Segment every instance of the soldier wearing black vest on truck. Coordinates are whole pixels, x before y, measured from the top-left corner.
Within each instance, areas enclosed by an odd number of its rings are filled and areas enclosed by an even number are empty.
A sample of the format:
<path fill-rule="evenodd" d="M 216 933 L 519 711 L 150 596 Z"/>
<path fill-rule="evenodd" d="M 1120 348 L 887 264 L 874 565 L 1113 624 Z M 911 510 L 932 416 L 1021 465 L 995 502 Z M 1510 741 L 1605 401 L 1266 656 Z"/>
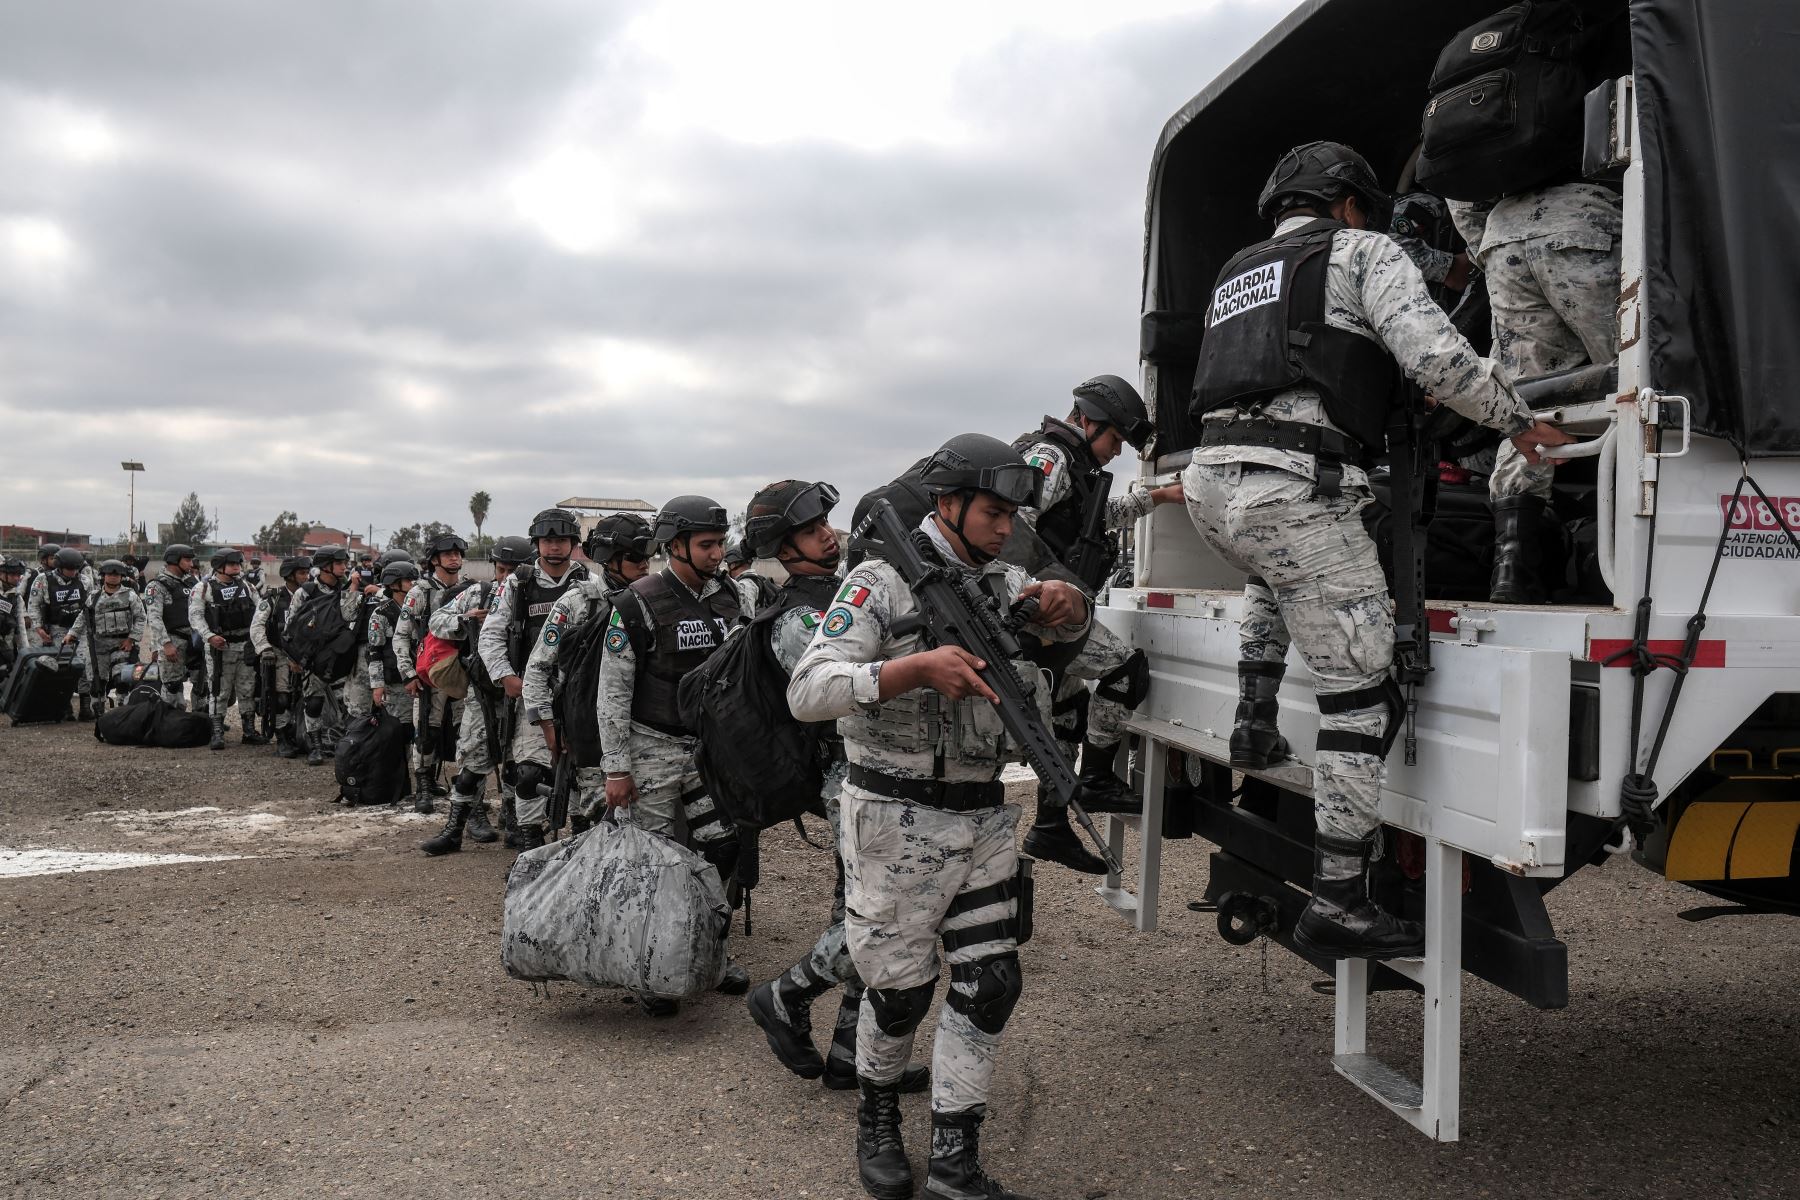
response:
<path fill-rule="evenodd" d="M 1540 0 L 1508 6 L 1461 33 L 1443 51 L 1433 73 L 1418 166 L 1419 184 L 1450 199 L 1452 219 L 1484 274 L 1493 317 L 1494 355 L 1512 379 L 1525 379 L 1617 359 L 1623 213 L 1616 185 L 1582 179 L 1584 95 L 1601 81 L 1631 73 L 1625 6 L 1616 0 Z M 1552 466 L 1528 462 L 1512 445 L 1501 443 L 1489 484 L 1496 536 L 1489 598 L 1496 603 L 1543 603 L 1551 597 L 1538 569 L 1539 529 L 1552 495 Z M 1505 89 L 1491 86 L 1494 74 L 1504 70 L 1513 80 Z"/>
<path fill-rule="evenodd" d="M 274 738 L 279 757 L 291 759 L 304 753 L 293 711 L 302 668 L 288 657 L 281 644 L 288 608 L 296 591 L 309 580 L 311 561 L 308 556 L 289 556 L 280 563 L 280 585 L 265 592 L 259 601 L 250 629 L 250 643 L 257 655 L 260 671 L 269 679 L 274 696 L 272 726 L 264 730 L 265 735 Z"/>
<path fill-rule="evenodd" d="M 211 749 L 223 749 L 226 716 L 234 702 L 238 707 L 243 745 L 264 744 L 265 738 L 256 731 L 253 701 L 255 664 L 249 652 L 249 633 L 258 603 L 255 589 L 241 578 L 245 556 L 236 549 L 222 549 L 212 556 L 212 573 L 190 595 L 189 624 L 203 644 L 206 668 L 206 686 L 212 725 Z"/>
<path fill-rule="evenodd" d="M 415 698 L 415 731 L 418 754 L 415 811 L 428 814 L 435 811 L 435 796 L 445 793 L 439 781 L 440 763 L 454 751 L 454 734 L 460 714 L 459 703 L 431 687 L 416 671 L 417 649 L 429 630 L 431 617 L 445 601 L 447 591 L 457 585 L 467 547 L 466 541 L 453 533 L 438 534 L 427 546 L 426 571 L 405 598 L 393 637 L 395 657 L 405 681 L 405 690 Z"/>
<path fill-rule="evenodd" d="M 619 597 L 607 631 L 596 710 L 604 748 L 605 790 L 608 807 L 631 807 L 635 823 L 652 832 L 684 839 L 727 873 L 737 847 L 736 836 L 705 792 L 694 761 L 695 739 L 682 720 L 678 698 L 680 680 L 721 646 L 733 627 L 754 615 L 755 588 L 720 574 L 729 519 L 723 507 L 707 497 L 684 494 L 665 503 L 652 525 L 653 543 L 666 551 L 670 565 L 631 584 Z M 742 995 L 750 982 L 742 967 L 731 962 L 720 991 Z M 676 1012 L 674 1001 L 643 999 L 644 1009 L 658 1016 Z"/>
<path fill-rule="evenodd" d="M 1153 490 L 1133 479 L 1123 496 L 1109 496 L 1106 469 L 1128 443 L 1141 454 L 1155 432 L 1136 388 L 1118 376 L 1102 374 L 1074 388 L 1074 402 L 1066 420 L 1045 416 L 1039 429 L 1016 438 L 1012 444 L 1043 477 L 1041 507 L 1020 509 L 1006 558 L 1037 576 L 1056 566 L 1093 595 L 1111 578 L 1118 551 L 1116 536 L 1157 505 L 1182 501 L 1179 483 Z M 1136 812 L 1138 804 L 1113 769 L 1126 713 L 1142 701 L 1148 678 L 1147 659 L 1096 621 L 1072 659 L 1058 671 L 1054 708 L 1060 717 L 1087 707 L 1080 762 L 1085 807 L 1091 812 Z M 1104 874 L 1106 864 L 1083 845 L 1069 825 L 1067 812 L 1040 783 L 1036 817 L 1023 846 L 1026 853 L 1088 873 Z M 1097 684 L 1089 698 L 1086 681 Z"/>
<path fill-rule="evenodd" d="M 190 595 L 197 582 L 194 572 L 195 553 L 191 545 L 169 544 L 163 552 L 164 570 L 147 583 L 144 595 L 147 619 L 147 641 L 156 663 L 164 701 L 185 710 L 184 688 L 189 672 L 189 660 L 193 650 L 189 611 Z"/>
<path fill-rule="evenodd" d="M 1531 415 L 1498 365 L 1477 355 L 1429 295 L 1417 267 L 1385 233 L 1387 197 L 1363 157 L 1337 143 L 1313 142 L 1283 154 L 1260 195 L 1258 215 L 1274 223 L 1274 236 L 1245 249 L 1226 264 L 1216 285 L 1200 353 L 1191 410 L 1203 433 L 1182 480 L 1189 511 L 1201 535 L 1227 562 L 1249 574 L 1241 612 L 1240 701 L 1230 747 L 1233 766 L 1257 770 L 1288 756 L 1276 726 L 1277 698 L 1290 642 L 1297 645 L 1315 680 L 1321 724 L 1315 762 L 1316 859 L 1313 898 L 1294 931 L 1297 943 L 1325 957 L 1392 957 L 1422 953 L 1422 927 L 1380 909 L 1367 895 L 1367 870 L 1377 849 L 1384 760 L 1399 729 L 1401 693 L 1391 676 L 1396 626 L 1376 548 L 1356 515 L 1372 498 L 1363 465 L 1384 451 L 1390 414 L 1403 399 L 1402 374 L 1440 404 L 1509 436 L 1526 456 L 1572 439 Z"/>

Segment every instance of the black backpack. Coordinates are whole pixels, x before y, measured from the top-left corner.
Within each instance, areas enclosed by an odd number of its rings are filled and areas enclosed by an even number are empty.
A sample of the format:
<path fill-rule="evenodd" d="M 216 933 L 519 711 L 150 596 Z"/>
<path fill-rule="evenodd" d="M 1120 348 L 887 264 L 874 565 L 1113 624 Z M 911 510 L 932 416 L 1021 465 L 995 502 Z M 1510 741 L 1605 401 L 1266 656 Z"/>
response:
<path fill-rule="evenodd" d="M 353 668 L 358 645 L 354 627 L 342 614 L 340 592 L 322 590 L 309 583 L 293 599 L 283 640 L 288 656 L 312 674 L 329 682 L 344 677 Z"/>
<path fill-rule="evenodd" d="M 831 729 L 830 723 L 806 723 L 794 719 L 785 696 L 789 678 L 773 654 L 771 627 L 787 608 L 773 608 L 732 633 L 722 648 L 680 681 L 681 719 L 697 736 L 696 765 L 709 794 L 740 830 L 757 831 L 794 819 L 802 812 L 816 810 L 827 757 L 822 742 Z"/>
<path fill-rule="evenodd" d="M 409 790 L 407 751 L 412 739 L 412 725 L 379 708 L 366 717 L 352 722 L 334 748 L 334 769 L 342 796 L 351 806 L 393 803 Z"/>
<path fill-rule="evenodd" d="M 900 520 L 909 528 L 916 528 L 934 508 L 933 499 L 922 483 L 922 476 L 928 457 L 914 463 L 898 478 L 867 493 L 859 501 L 854 511 L 851 542 L 846 566 L 853 570 L 867 555 L 869 548 L 863 539 L 853 535 L 859 530 L 878 500 L 887 500 Z"/>
<path fill-rule="evenodd" d="M 1416 169 L 1417 186 L 1449 199 L 1482 202 L 1581 177 L 1584 97 L 1588 87 L 1584 53 L 1590 34 L 1568 4 L 1516 2 L 1459 33 L 1442 51 L 1428 85 L 1431 96 L 1422 121 L 1422 145 Z"/>
<path fill-rule="evenodd" d="M 577 767 L 598 767 L 603 754 L 597 712 L 599 677 L 607 631 L 613 609 L 609 602 L 598 600 L 587 619 L 572 631 L 564 631 L 557 663 L 558 681 L 553 701 L 554 716 L 561 744 L 572 756 Z"/>
<path fill-rule="evenodd" d="M 161 702 L 159 686 L 140 684 L 132 690 L 122 706 L 103 712 L 95 721 L 94 736 L 106 744 L 118 745 L 145 746 L 150 744 L 150 736 L 156 720 L 158 707 Z"/>

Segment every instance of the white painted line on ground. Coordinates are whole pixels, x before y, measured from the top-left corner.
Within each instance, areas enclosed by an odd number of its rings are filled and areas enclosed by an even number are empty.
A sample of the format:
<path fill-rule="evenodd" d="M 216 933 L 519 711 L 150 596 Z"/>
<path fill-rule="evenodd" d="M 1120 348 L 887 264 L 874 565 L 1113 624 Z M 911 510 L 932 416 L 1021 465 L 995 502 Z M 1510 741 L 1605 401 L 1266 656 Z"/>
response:
<path fill-rule="evenodd" d="M 212 855 L 160 854 L 39 849 L 20 850 L 0 848 L 0 878 L 22 877 L 66 873 L 101 871 L 170 864 L 228 861 L 250 857 L 239 855 Z"/>

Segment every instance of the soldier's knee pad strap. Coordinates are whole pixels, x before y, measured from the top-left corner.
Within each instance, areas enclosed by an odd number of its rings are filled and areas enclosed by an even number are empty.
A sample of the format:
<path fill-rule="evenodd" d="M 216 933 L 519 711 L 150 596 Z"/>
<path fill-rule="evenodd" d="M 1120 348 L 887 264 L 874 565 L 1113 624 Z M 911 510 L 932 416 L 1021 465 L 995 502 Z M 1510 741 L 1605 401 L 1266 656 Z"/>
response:
<path fill-rule="evenodd" d="M 1147 693 L 1150 683 L 1150 673 L 1146 653 L 1140 648 L 1132 651 L 1121 665 L 1097 680 L 1095 695 L 1119 704 L 1128 709 L 1135 709 Z"/>
<path fill-rule="evenodd" d="M 937 976 L 931 980 L 911 988 L 871 988 L 866 991 L 865 1000 L 871 1006 L 877 1027 L 889 1037 L 901 1037 L 911 1034 L 917 1027 L 929 1009 L 936 988 Z"/>
<path fill-rule="evenodd" d="M 1380 737 L 1349 731 L 1321 727 L 1316 744 L 1316 750 L 1366 754 L 1385 759 L 1398 736 L 1405 705 L 1404 695 L 1398 683 L 1390 676 L 1376 684 L 1346 692 L 1318 695 L 1316 699 L 1322 717 L 1365 711 L 1377 708 L 1386 709 L 1382 733 Z"/>
<path fill-rule="evenodd" d="M 1022 968 L 1016 952 L 1008 952 L 973 962 L 952 965 L 952 982 L 973 986 L 973 992 L 965 992 L 952 987 L 947 1000 L 948 1005 L 966 1016 L 975 1027 L 990 1035 L 997 1035 L 1003 1030 L 1022 991 Z"/>

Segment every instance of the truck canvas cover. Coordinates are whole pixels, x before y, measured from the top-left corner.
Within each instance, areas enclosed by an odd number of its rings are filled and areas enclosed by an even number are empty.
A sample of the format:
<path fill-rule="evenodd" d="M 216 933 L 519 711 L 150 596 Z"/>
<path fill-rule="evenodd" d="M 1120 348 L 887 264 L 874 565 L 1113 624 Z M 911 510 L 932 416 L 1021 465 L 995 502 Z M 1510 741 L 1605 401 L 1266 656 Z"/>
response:
<path fill-rule="evenodd" d="M 1618 0 L 1628 16 L 1646 180 L 1646 328 L 1624 334 L 1648 339 L 1652 382 L 1661 391 L 1691 398 L 1695 430 L 1729 439 L 1752 458 L 1800 455 L 1800 288 L 1800 101 L 1800 76 L 1790 66 L 1800 39 L 1800 7 L 1791 0 Z M 1254 212 L 1256 196 L 1281 149 L 1320 138 L 1347 142 L 1365 155 L 1384 182 L 1398 181 L 1416 145 L 1431 69 L 1448 38 L 1503 6 L 1499 0 L 1437 0 L 1398 6 L 1387 0 L 1309 0 L 1267 35 L 1164 125 L 1149 180 L 1141 347 L 1161 452 L 1190 448 L 1199 440 L 1186 411 L 1205 308 L 1218 272 L 1234 252 L 1268 234 Z M 1343 52 L 1379 40 L 1379 53 Z"/>

